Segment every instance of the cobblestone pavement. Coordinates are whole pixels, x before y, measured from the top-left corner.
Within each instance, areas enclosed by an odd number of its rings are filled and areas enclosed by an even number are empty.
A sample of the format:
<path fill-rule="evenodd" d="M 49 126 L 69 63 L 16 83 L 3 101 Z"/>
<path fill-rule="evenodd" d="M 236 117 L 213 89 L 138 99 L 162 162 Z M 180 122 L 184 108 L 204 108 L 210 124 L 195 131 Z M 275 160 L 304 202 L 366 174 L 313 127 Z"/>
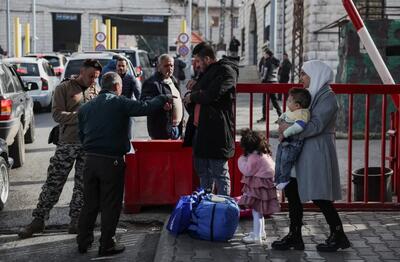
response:
<path fill-rule="evenodd" d="M 263 245 L 245 244 L 240 241 L 245 232 L 251 231 L 252 219 L 242 219 L 233 239 L 225 243 L 196 240 L 185 234 L 179 236 L 175 238 L 164 228 L 159 241 L 155 261 L 160 262 L 182 262 L 193 261 L 197 262 L 210 261 L 228 261 L 232 262 L 241 261 L 327 261 L 400 261 L 400 212 L 341 212 L 340 215 L 342 219 L 345 231 L 352 244 L 351 248 L 332 253 L 322 253 L 316 251 L 315 245 L 323 241 L 327 238 L 329 230 L 321 213 L 306 212 L 304 216 L 303 238 L 305 245 L 305 251 L 278 251 L 270 249 L 271 243 L 287 234 L 288 230 L 288 213 L 279 213 L 270 218 L 266 219 L 267 240 Z"/>

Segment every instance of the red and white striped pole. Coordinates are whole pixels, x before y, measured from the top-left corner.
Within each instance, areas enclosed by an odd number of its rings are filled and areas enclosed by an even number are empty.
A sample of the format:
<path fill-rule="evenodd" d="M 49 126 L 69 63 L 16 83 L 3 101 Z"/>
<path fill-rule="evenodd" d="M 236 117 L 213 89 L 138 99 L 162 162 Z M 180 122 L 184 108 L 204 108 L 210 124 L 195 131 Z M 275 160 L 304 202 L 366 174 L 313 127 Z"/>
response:
<path fill-rule="evenodd" d="M 360 38 L 367 51 L 367 52 L 371 59 L 381 79 L 384 84 L 395 84 L 395 83 L 389 71 L 382 58 L 371 37 L 361 18 L 361 17 L 352 0 L 342 0 L 344 6 L 352 22 L 355 27 Z M 399 96 L 392 96 L 393 99 L 397 107 L 399 108 Z"/>

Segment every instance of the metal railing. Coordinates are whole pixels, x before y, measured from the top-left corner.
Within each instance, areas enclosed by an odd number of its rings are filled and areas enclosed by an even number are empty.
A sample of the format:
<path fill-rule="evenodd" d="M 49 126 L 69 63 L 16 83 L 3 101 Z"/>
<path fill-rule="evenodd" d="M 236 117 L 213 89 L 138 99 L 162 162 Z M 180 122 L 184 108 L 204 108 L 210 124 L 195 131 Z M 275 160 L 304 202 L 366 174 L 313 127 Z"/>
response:
<path fill-rule="evenodd" d="M 400 98 L 400 85 L 376 85 L 354 84 L 332 84 L 331 86 L 334 92 L 338 95 L 348 95 L 348 101 L 347 116 L 348 122 L 347 139 L 348 143 L 347 150 L 348 157 L 347 166 L 347 189 L 345 201 L 334 203 L 339 208 L 349 210 L 363 210 L 368 209 L 377 210 L 400 210 L 400 180 L 399 175 L 400 163 L 399 159 L 400 149 L 399 145 L 400 137 L 399 131 L 400 125 L 400 115 L 397 108 L 388 113 L 388 108 L 389 102 L 387 96 L 391 95 L 393 100 Z M 354 99 L 355 96 L 365 96 L 365 113 L 363 139 L 364 141 L 364 149 L 363 156 L 364 160 L 363 185 L 363 201 L 354 201 L 352 198 L 352 177 L 353 165 L 352 161 L 353 153 L 353 145 L 355 138 L 353 137 Z M 380 137 L 380 184 L 379 201 L 369 201 L 369 191 L 368 174 L 370 151 L 369 145 L 371 136 L 370 127 L 371 95 L 378 95 L 382 96 L 381 103 L 381 129 L 378 137 Z M 286 101 L 288 90 L 292 87 L 298 87 L 302 85 L 298 84 L 248 84 L 242 83 L 237 85 L 237 94 L 248 94 L 250 98 L 249 103 L 249 120 L 248 127 L 253 130 L 254 118 L 254 94 L 259 93 L 265 93 L 267 97 L 266 102 L 266 109 L 270 108 L 270 101 L 269 97 L 271 93 L 283 94 L 282 105 L 284 112 L 286 108 Z M 393 170 L 393 174 L 390 179 L 392 183 L 391 190 L 392 191 L 390 201 L 385 201 L 385 172 L 388 166 Z M 270 114 L 268 109 L 266 113 L 265 130 L 268 139 L 270 136 Z M 316 208 L 311 204 L 306 204 L 305 208 Z M 390 123 L 387 128 L 387 116 L 390 115 Z M 284 197 L 282 197 L 283 206 L 285 207 Z M 385 147 L 389 144 L 389 150 Z"/>

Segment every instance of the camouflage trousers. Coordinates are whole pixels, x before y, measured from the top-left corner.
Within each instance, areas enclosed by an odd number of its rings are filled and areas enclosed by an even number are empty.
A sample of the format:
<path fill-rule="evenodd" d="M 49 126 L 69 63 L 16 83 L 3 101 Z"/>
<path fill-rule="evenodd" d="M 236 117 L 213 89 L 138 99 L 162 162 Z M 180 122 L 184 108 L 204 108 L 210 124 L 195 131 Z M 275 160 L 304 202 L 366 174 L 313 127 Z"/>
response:
<path fill-rule="evenodd" d="M 54 156 L 50 158 L 50 164 L 48 168 L 46 181 L 42 187 L 37 206 L 32 215 L 35 218 L 39 218 L 44 220 L 48 220 L 50 211 L 58 201 L 69 174 L 75 162 L 75 171 L 73 192 L 71 201 L 69 215 L 72 220 L 78 219 L 81 208 L 83 204 L 83 178 L 84 156 L 82 145 L 76 144 L 61 144 L 56 147 L 56 150 Z"/>

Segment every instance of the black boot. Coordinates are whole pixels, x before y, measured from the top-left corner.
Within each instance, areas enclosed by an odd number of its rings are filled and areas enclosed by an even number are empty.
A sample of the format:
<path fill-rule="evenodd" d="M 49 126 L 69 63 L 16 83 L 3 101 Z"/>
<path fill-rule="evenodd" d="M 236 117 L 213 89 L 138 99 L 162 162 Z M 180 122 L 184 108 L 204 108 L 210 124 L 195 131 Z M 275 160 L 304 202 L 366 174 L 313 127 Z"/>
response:
<path fill-rule="evenodd" d="M 316 247 L 318 251 L 325 252 L 336 252 L 339 248 L 344 249 L 349 248 L 351 245 L 343 230 L 343 228 L 340 224 L 340 226 L 332 227 L 331 229 L 331 233 L 327 240 L 326 239 L 325 243 L 319 244 Z"/>
<path fill-rule="evenodd" d="M 271 245 L 273 249 L 280 250 L 287 250 L 293 248 L 296 250 L 304 250 L 304 243 L 302 237 L 301 230 L 301 226 L 291 226 L 288 234 L 280 240 L 274 241 Z"/>

